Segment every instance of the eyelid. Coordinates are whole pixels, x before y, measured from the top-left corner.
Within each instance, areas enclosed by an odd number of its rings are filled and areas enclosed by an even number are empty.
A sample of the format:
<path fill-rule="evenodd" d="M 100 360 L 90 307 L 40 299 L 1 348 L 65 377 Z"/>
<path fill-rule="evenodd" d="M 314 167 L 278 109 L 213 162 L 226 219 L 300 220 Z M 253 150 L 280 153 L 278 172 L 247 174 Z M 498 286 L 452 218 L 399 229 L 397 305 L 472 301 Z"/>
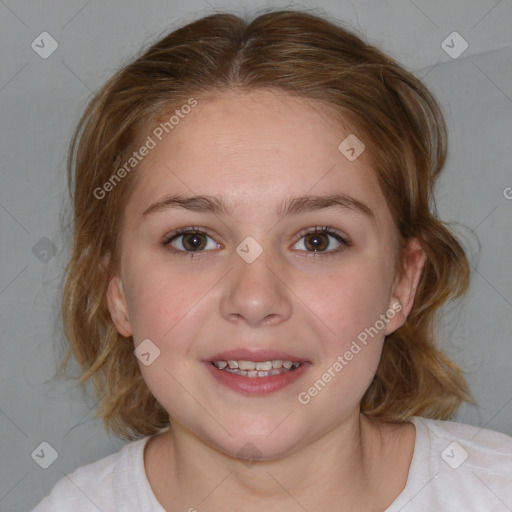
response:
<path fill-rule="evenodd" d="M 216 235 L 215 235 L 207 228 L 196 226 L 188 226 L 184 227 L 178 228 L 168 233 L 162 238 L 161 243 L 163 246 L 168 247 L 172 241 L 182 235 L 189 233 L 200 233 L 206 235 L 216 242 L 217 245 L 221 245 L 215 239 Z M 176 249 L 175 252 L 182 252 L 190 254 L 194 253 L 194 251 L 181 251 Z M 204 252 L 209 252 L 207 251 L 195 251 L 195 253 Z"/>
<path fill-rule="evenodd" d="M 296 244 L 300 239 L 309 234 L 322 233 L 334 237 L 341 245 L 336 249 L 328 251 L 312 251 L 296 250 L 301 253 L 305 253 L 309 257 L 322 257 L 332 256 L 337 254 L 353 244 L 350 238 L 344 233 L 330 226 L 311 226 L 301 230 L 296 236 L 292 246 Z M 201 233 L 214 240 L 217 245 L 221 245 L 215 239 L 216 236 L 207 228 L 196 226 L 186 226 L 174 230 L 164 236 L 161 242 L 163 246 L 168 248 L 173 240 L 184 234 L 191 233 Z M 173 247 L 172 251 L 179 254 L 190 255 L 203 253 L 212 251 L 212 249 L 197 251 L 183 251 Z"/>
<path fill-rule="evenodd" d="M 306 228 L 300 231 L 297 235 L 297 240 L 308 234 L 323 233 L 329 234 L 333 236 L 337 237 L 343 242 L 347 244 L 352 244 L 351 239 L 343 232 L 333 227 L 326 225 L 322 226 L 314 226 Z"/>
<path fill-rule="evenodd" d="M 302 253 L 307 257 L 314 258 L 335 256 L 353 245 L 353 243 L 349 236 L 335 228 L 328 226 L 316 226 L 303 229 L 297 235 L 295 240 L 291 246 L 295 245 L 300 239 L 309 234 L 314 234 L 319 233 L 328 235 L 336 238 L 340 245 L 338 248 L 327 251 L 311 251 L 297 250 L 297 252 Z"/>

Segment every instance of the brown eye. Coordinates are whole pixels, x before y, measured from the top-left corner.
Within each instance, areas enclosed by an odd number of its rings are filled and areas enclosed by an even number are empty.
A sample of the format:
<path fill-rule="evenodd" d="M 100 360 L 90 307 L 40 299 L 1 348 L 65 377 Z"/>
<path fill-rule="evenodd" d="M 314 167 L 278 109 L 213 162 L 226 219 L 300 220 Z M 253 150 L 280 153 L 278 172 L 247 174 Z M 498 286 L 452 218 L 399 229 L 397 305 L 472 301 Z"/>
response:
<path fill-rule="evenodd" d="M 325 251 L 329 246 L 330 242 L 328 236 L 324 233 L 317 234 L 309 234 L 304 237 L 305 241 L 305 245 L 308 250 L 313 251 Z"/>
<path fill-rule="evenodd" d="M 208 235 L 204 232 L 196 230 L 187 230 L 183 231 L 178 231 L 170 235 L 163 243 L 163 245 L 170 245 L 175 249 L 182 252 L 204 252 L 205 250 L 209 250 L 219 248 L 219 245 Z"/>
<path fill-rule="evenodd" d="M 303 231 L 299 240 L 294 244 L 293 248 L 308 253 L 318 254 L 325 253 L 325 256 L 329 255 L 333 255 L 351 245 L 350 241 L 336 231 L 326 227 L 316 227 Z"/>
<path fill-rule="evenodd" d="M 203 249 L 206 245 L 206 238 L 203 234 L 199 233 L 189 233 L 182 236 L 182 244 L 186 251 L 190 251 L 199 250 Z"/>

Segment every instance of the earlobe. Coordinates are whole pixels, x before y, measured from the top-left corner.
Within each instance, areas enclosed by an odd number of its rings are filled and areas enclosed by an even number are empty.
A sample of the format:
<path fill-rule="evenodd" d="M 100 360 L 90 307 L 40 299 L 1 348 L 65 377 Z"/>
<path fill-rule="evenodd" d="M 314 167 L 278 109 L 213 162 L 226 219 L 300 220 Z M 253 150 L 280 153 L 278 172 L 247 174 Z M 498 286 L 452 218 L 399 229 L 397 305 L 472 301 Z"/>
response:
<path fill-rule="evenodd" d="M 132 336 L 133 332 L 130 324 L 126 300 L 123 288 L 122 282 L 119 276 L 113 276 L 110 280 L 106 294 L 107 302 L 112 320 L 118 332 L 125 337 Z"/>
<path fill-rule="evenodd" d="M 404 324 L 412 308 L 418 285 L 422 274 L 426 259 L 425 253 L 418 239 L 414 238 L 409 240 L 403 256 L 402 273 L 395 285 L 389 306 L 389 315 L 390 321 L 388 322 L 385 334 L 387 335 L 392 333 Z"/>

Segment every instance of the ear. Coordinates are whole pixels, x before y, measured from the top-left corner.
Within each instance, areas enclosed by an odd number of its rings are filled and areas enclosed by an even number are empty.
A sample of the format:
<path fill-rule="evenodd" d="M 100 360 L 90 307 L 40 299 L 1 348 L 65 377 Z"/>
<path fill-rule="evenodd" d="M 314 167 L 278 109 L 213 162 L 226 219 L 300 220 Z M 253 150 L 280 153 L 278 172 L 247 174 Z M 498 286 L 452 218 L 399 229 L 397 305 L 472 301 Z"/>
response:
<path fill-rule="evenodd" d="M 426 255 L 417 238 L 411 238 L 408 242 L 402 258 L 402 273 L 395 284 L 389 305 L 388 314 L 389 321 L 386 328 L 385 334 L 388 335 L 395 331 L 404 324 L 412 308 L 418 284 L 420 280 L 426 259 Z M 395 314 L 392 316 L 391 311 Z"/>
<path fill-rule="evenodd" d="M 106 294 L 107 303 L 111 318 L 118 332 L 123 336 L 128 337 L 132 336 L 133 332 L 130 323 L 126 299 L 121 278 L 117 275 L 108 277 L 110 278 Z M 104 271 L 107 270 L 110 257 L 109 253 L 102 259 L 101 266 Z"/>

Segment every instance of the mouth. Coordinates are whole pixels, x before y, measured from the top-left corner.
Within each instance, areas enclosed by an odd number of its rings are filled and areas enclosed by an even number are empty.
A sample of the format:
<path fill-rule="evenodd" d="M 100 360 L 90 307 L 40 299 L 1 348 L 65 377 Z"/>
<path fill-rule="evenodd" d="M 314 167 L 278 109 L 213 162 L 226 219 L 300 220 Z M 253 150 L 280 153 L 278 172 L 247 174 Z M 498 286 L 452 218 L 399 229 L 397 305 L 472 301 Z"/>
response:
<path fill-rule="evenodd" d="M 223 360 L 213 361 L 210 363 L 220 370 L 233 374 L 251 378 L 259 378 L 283 374 L 288 372 L 292 372 L 301 366 L 302 362 L 285 360 L 285 361 L 276 359 L 274 360 L 260 361 L 236 360 Z"/>
<path fill-rule="evenodd" d="M 250 395 L 264 395 L 276 392 L 290 385 L 296 380 L 311 366 L 311 362 L 299 357 L 282 352 L 265 350 L 255 351 L 244 350 L 239 350 L 224 352 L 216 355 L 203 362 L 217 382 L 237 392 Z"/>

